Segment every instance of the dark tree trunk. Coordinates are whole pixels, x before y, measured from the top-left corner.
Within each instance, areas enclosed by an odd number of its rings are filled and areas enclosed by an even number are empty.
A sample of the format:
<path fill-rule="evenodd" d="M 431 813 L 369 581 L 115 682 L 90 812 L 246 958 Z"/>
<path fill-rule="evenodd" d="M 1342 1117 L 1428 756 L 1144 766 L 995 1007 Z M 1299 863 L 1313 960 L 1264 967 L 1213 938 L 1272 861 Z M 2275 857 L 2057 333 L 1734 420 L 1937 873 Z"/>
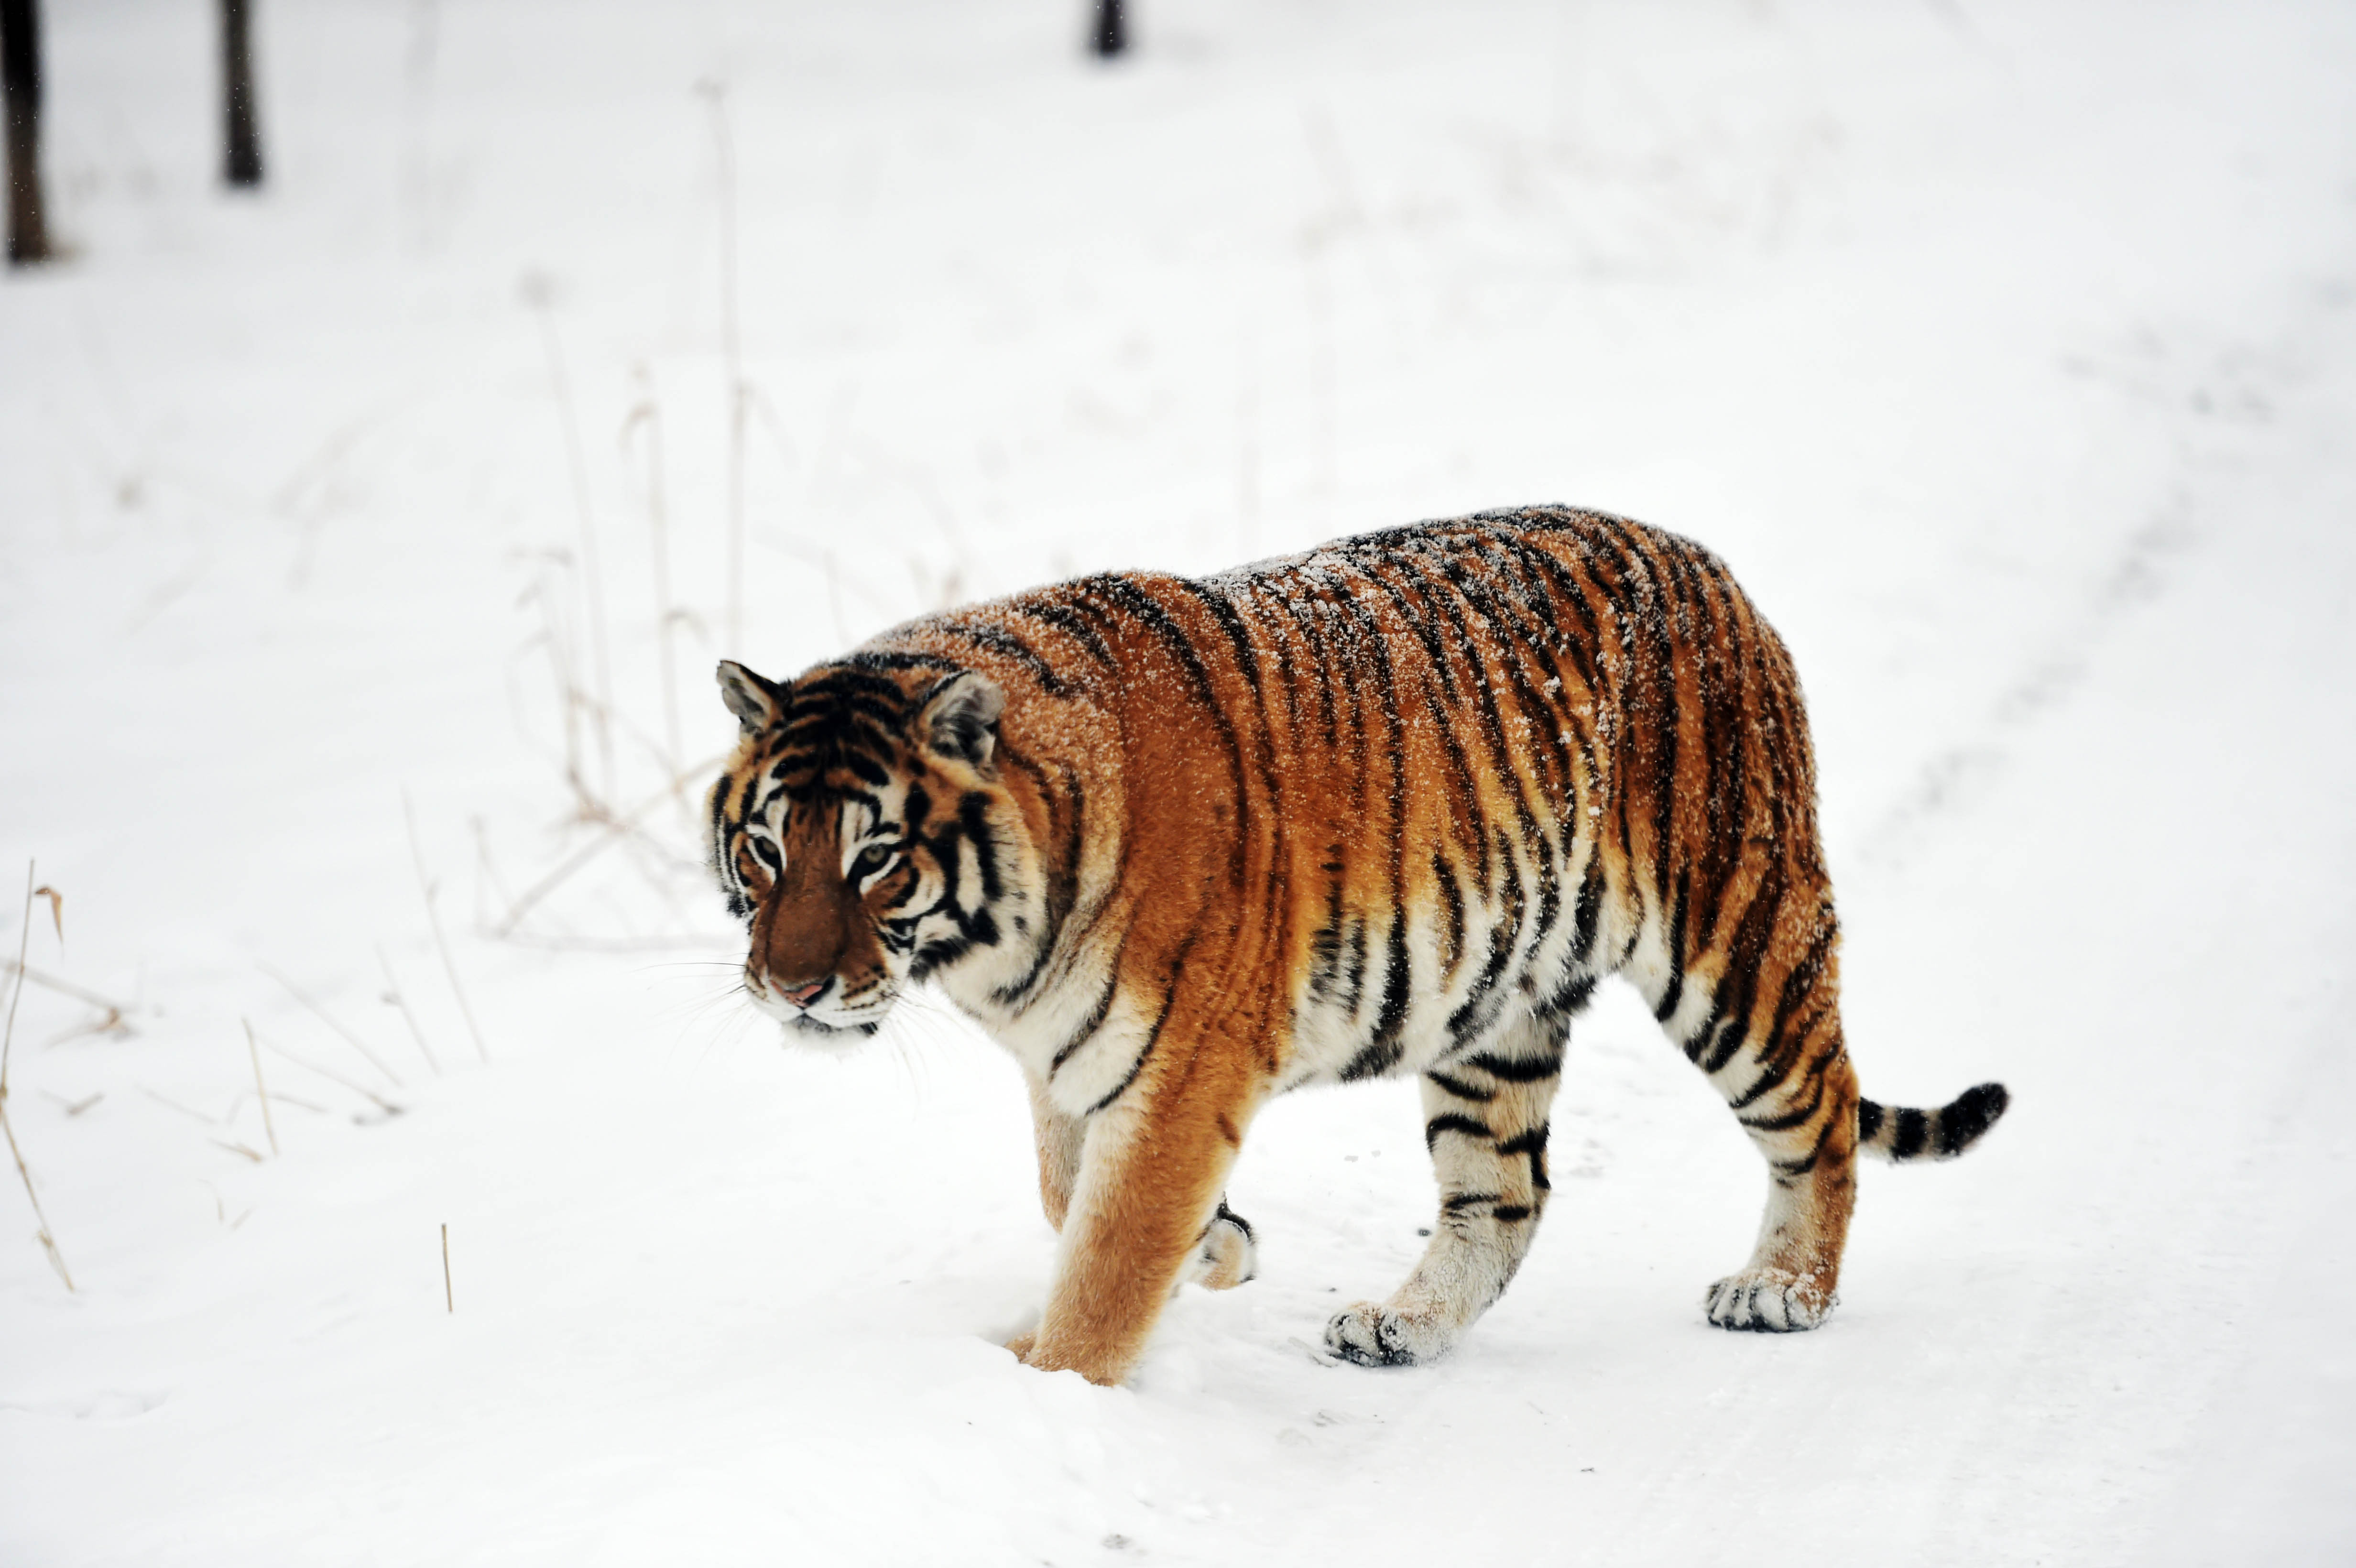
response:
<path fill-rule="evenodd" d="M 1100 58 L 1110 59 L 1124 54 L 1128 46 L 1124 0 L 1095 0 L 1094 24 L 1091 41 L 1092 51 Z"/>
<path fill-rule="evenodd" d="M 220 0 L 223 71 L 225 149 L 224 177 L 233 187 L 257 187 L 262 182 L 263 167 L 255 114 L 251 44 L 251 16 L 248 0 Z"/>
<path fill-rule="evenodd" d="M 37 263 L 49 259 L 39 160 L 42 88 L 37 0 L 0 0 L 0 82 L 5 84 L 7 197 L 7 256 L 12 266 Z"/>

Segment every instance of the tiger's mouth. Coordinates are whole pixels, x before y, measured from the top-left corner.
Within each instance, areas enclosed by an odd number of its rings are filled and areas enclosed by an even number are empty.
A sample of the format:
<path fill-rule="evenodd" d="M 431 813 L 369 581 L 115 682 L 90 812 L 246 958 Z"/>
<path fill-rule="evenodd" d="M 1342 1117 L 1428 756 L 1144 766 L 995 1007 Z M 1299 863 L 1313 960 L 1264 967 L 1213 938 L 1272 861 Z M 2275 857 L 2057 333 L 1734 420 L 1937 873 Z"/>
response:
<path fill-rule="evenodd" d="M 778 1020 L 790 1041 L 846 1050 L 876 1033 L 897 1000 L 897 989 L 880 977 L 857 987 L 847 996 L 839 977 L 830 977 L 819 991 L 798 1002 L 778 992 L 775 987 L 747 969 L 744 981 L 745 992 L 761 1010 Z"/>
<path fill-rule="evenodd" d="M 783 1029 L 789 1040 L 834 1049 L 848 1049 L 873 1036 L 881 1028 L 881 1018 L 863 1022 L 835 1024 L 804 1015 L 784 1021 Z"/>

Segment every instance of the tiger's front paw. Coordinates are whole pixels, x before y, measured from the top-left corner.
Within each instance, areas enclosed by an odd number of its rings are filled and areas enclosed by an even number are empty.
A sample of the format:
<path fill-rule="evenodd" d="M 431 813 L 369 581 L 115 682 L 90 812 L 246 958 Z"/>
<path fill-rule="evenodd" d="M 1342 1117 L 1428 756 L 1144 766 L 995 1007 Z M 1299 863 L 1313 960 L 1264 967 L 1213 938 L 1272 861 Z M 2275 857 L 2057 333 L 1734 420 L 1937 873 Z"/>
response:
<path fill-rule="evenodd" d="M 1182 1277 L 1213 1290 L 1225 1290 L 1248 1281 L 1256 1275 L 1256 1243 L 1250 1224 L 1226 1208 L 1223 1201 Z"/>
<path fill-rule="evenodd" d="M 1387 1306 L 1361 1301 L 1335 1315 L 1325 1327 L 1324 1344 L 1332 1354 L 1362 1366 L 1411 1366 L 1435 1359 L 1450 1349 L 1453 1337 L 1436 1324 L 1412 1317 Z"/>
<path fill-rule="evenodd" d="M 1019 1362 L 1027 1363 L 1035 1344 L 1036 1331 L 1019 1333 L 1004 1342 L 1004 1348 L 1012 1353 Z"/>
<path fill-rule="evenodd" d="M 1795 1332 L 1820 1327 L 1838 1301 L 1836 1295 L 1817 1284 L 1816 1276 L 1778 1268 L 1752 1268 L 1716 1282 L 1706 1295 L 1704 1305 L 1709 1322 L 1729 1331 Z"/>

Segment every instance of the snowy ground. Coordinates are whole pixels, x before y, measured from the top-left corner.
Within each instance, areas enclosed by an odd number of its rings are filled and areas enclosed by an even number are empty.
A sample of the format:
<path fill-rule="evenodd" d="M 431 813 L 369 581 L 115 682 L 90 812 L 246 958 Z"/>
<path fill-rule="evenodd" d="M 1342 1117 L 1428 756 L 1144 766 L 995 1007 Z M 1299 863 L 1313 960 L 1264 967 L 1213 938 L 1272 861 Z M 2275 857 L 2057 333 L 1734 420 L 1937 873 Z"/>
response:
<path fill-rule="evenodd" d="M 79 256 L 0 284 L 0 880 L 30 857 L 64 898 L 62 944 L 39 910 L 28 962 L 122 1012 L 36 985 L 16 1019 L 9 1109 L 75 1289 L 50 1268 L 15 1179 L 0 1195 L 0 1560 L 9 1563 L 2345 1563 L 2356 1557 L 2351 1019 L 2356 1004 L 2356 11 L 2327 5 L 1143 3 L 1133 65 L 1085 67 L 1076 5 L 269 0 L 262 16 L 270 193 L 241 201 L 211 188 L 207 8 L 145 0 L 50 4 L 53 219 Z M 729 739 L 707 672 L 722 651 L 780 675 L 921 609 L 1105 565 L 1205 569 L 1379 523 L 1552 498 L 1636 514 L 1719 548 L 1791 642 L 1811 695 L 1847 930 L 1847 1030 L 1869 1093 L 1918 1104 L 2000 1077 L 2016 1109 L 1964 1165 L 1868 1175 L 1837 1318 L 1790 1340 L 1708 1331 L 1699 1292 L 1746 1253 L 1761 1192 L 1757 1157 L 1624 990 L 1579 1029 L 1558 1126 L 1558 1205 L 1523 1278 L 1450 1361 L 1397 1374 L 1327 1365 L 1308 1349 L 1333 1305 L 1395 1284 L 1432 1201 L 1409 1089 L 1304 1093 L 1261 1118 L 1231 1190 L 1263 1236 L 1258 1283 L 1177 1300 L 1130 1388 L 1025 1371 L 995 1345 L 1035 1309 L 1050 1259 L 1013 1069 L 941 1006 L 849 1062 L 793 1055 L 727 994 L 733 948 L 668 779 Z M 734 146 L 748 540 L 742 640 L 730 634 L 721 115 Z M 611 761 L 578 707 L 568 786 L 563 684 L 612 698 Z M 486 1050 L 478 1055 L 431 934 L 421 858 Z M 672 737 L 658 627 L 669 604 L 679 713 Z M 273 1116 L 265 1129 L 241 1019 L 257 1032 Z"/>

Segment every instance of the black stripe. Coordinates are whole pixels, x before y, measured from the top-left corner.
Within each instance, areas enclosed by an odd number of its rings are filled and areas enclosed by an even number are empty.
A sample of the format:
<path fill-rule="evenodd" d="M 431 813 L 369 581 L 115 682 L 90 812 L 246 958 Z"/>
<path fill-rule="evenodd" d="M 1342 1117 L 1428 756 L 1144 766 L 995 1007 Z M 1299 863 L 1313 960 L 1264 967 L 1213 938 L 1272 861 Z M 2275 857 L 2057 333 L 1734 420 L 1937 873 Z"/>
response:
<path fill-rule="evenodd" d="M 1577 960 L 1582 967 L 1593 968 L 1594 944 L 1599 935 L 1600 917 L 1603 891 L 1601 844 L 1591 847 L 1574 904 L 1574 923 L 1573 944 Z"/>
<path fill-rule="evenodd" d="M 1667 945 L 1670 977 L 1661 999 L 1654 1009 L 1655 1019 L 1665 1025 L 1682 999 L 1685 976 L 1685 946 L 1688 902 L 1689 873 L 1681 870 L 1673 897 Z"/>
<path fill-rule="evenodd" d="M 1436 885 L 1443 904 L 1442 949 L 1440 959 L 1440 978 L 1444 981 L 1452 977 L 1462 961 L 1466 913 L 1464 901 L 1452 868 L 1440 852 L 1435 851 L 1432 859 L 1432 869 Z"/>
<path fill-rule="evenodd" d="M 1938 1115 L 1937 1152 L 1943 1157 L 1952 1157 L 1972 1145 L 2004 1112 L 2008 1104 L 2008 1093 L 2001 1083 L 1984 1083 L 1968 1090 Z"/>
<path fill-rule="evenodd" d="M 1565 1025 L 1585 1008 L 1594 991 L 1597 982 L 1594 976 L 1574 973 L 1550 996 L 1534 1008 L 1535 1016 L 1557 1025 Z"/>
<path fill-rule="evenodd" d="M 964 639 L 980 647 L 1017 661 L 1035 678 L 1047 696 L 1062 698 L 1069 689 L 1050 662 L 1006 629 L 984 623 L 948 622 L 937 626 L 943 634 Z"/>
<path fill-rule="evenodd" d="M 1198 932 L 1190 933 L 1181 945 L 1173 964 L 1171 976 L 1166 984 L 1162 1005 L 1144 1042 L 1128 1072 L 1118 1085 L 1088 1108 L 1087 1115 L 1093 1115 L 1108 1107 L 1132 1085 L 1153 1053 L 1174 1005 L 1175 993 L 1186 955 L 1197 939 Z"/>
<path fill-rule="evenodd" d="M 1461 1060 L 1456 1065 L 1468 1069 L 1482 1072 L 1506 1083 L 1537 1083 L 1559 1074 L 1559 1058 L 1534 1059 L 1506 1057 L 1492 1052 L 1482 1052 Z"/>
<path fill-rule="evenodd" d="M 1808 1154 L 1802 1158 L 1787 1161 L 1770 1161 L 1771 1171 L 1790 1176 L 1804 1175 L 1813 1169 L 1820 1160 L 1836 1125 L 1828 1118 L 1819 1128 L 1814 1143 Z"/>
<path fill-rule="evenodd" d="M 997 854 L 996 837 L 986 816 L 990 797 L 982 792 L 969 792 L 960 798 L 958 822 L 965 837 L 974 844 L 985 903 L 993 903 L 1002 896 L 1001 874 Z"/>
<path fill-rule="evenodd" d="M 1491 933 L 1489 955 L 1467 998 L 1451 1013 L 1445 1025 L 1457 1049 L 1485 1034 L 1504 1005 L 1507 994 L 1499 989 L 1499 983 L 1514 958 L 1524 909 L 1523 887 L 1516 859 L 1513 857 L 1500 831 L 1498 848 L 1505 874 L 1506 908 Z"/>
<path fill-rule="evenodd" d="M 1380 1074 L 1397 1064 L 1405 1053 L 1400 1032 L 1407 1013 L 1409 970 L 1406 941 L 1405 911 L 1395 907 L 1388 945 L 1383 998 L 1372 1040 L 1338 1075 L 1344 1082 Z"/>
<path fill-rule="evenodd" d="M 1920 1154 L 1927 1142 L 1929 1131 L 1929 1118 L 1921 1109 L 1902 1108 L 1896 1112 L 1895 1129 L 1890 1149 L 1893 1158 L 1901 1160 L 1909 1159 Z"/>
<path fill-rule="evenodd" d="M 1759 1118 L 1737 1115 L 1741 1124 L 1754 1133 L 1782 1132 L 1804 1125 L 1816 1115 L 1823 1104 L 1826 1085 L 1824 1070 L 1834 1053 L 1826 1052 L 1813 1064 L 1807 1076 L 1815 1080 L 1814 1092 L 1803 1106 L 1779 1115 Z"/>
<path fill-rule="evenodd" d="M 1453 1097 L 1475 1104 L 1483 1104 L 1494 1101 L 1497 1091 L 1477 1088 L 1435 1069 L 1424 1074 L 1426 1079 Z"/>
<path fill-rule="evenodd" d="M 1542 1156 L 1549 1141 L 1550 1125 L 1542 1122 L 1497 1145 L 1496 1153 L 1502 1157 L 1515 1155 Z"/>
<path fill-rule="evenodd" d="M 1435 1149 L 1438 1139 L 1443 1133 L 1455 1133 L 1486 1141 L 1494 1136 L 1487 1126 L 1474 1118 L 1450 1113 L 1432 1117 L 1426 1125 L 1426 1138 L 1428 1150 Z"/>
<path fill-rule="evenodd" d="M 1228 715 L 1197 649 L 1168 609 L 1135 581 L 1119 575 L 1104 574 L 1085 581 L 1080 586 L 1130 614 L 1158 638 L 1184 672 L 1228 752 L 1238 828 L 1248 816 L 1250 806 L 1244 744 L 1232 716 Z M 1247 848 L 1245 837 L 1238 831 L 1230 845 L 1230 879 L 1241 881 Z"/>
<path fill-rule="evenodd" d="M 1108 644 L 1088 622 L 1085 614 L 1072 605 L 1055 600 L 1018 601 L 1006 606 L 1012 613 L 1021 614 L 1052 627 L 1078 641 L 1093 658 L 1108 667 L 1116 667 L 1118 663 Z M 1067 584 L 1054 592 L 1068 592 L 1079 588 L 1080 584 Z"/>
<path fill-rule="evenodd" d="M 1055 1054 L 1051 1061 L 1049 1074 L 1051 1079 L 1069 1059 L 1100 1029 L 1106 1020 L 1119 988 L 1119 953 L 1118 949 L 1104 989 L 1090 1013 L 1072 1037 Z"/>

